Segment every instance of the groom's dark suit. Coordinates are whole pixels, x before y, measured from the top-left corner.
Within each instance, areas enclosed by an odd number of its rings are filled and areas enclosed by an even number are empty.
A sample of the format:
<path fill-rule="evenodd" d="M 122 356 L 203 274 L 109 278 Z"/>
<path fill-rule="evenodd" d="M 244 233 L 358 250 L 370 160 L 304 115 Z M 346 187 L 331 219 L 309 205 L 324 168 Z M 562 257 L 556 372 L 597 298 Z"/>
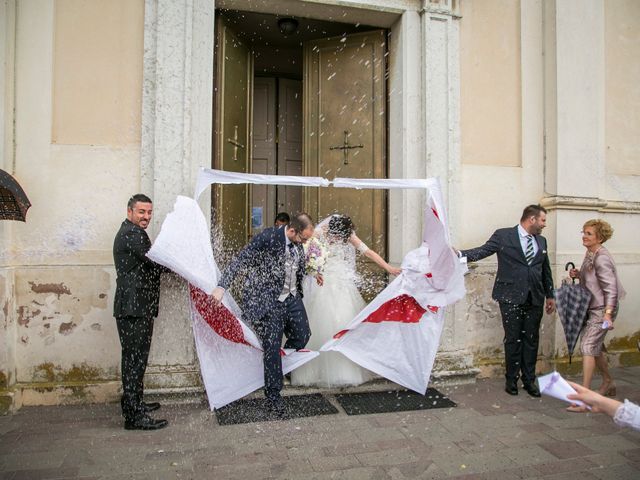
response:
<path fill-rule="evenodd" d="M 504 341 L 507 382 L 516 383 L 521 370 L 523 383 L 531 386 L 535 380 L 535 368 L 537 357 L 540 323 L 546 298 L 553 298 L 553 280 L 548 256 L 546 239 L 540 235 L 533 235 L 539 249 L 529 265 L 523 251 L 517 226 L 497 230 L 482 247 L 460 251 L 471 263 L 497 253 L 498 267 L 492 295 L 493 299 L 499 302 L 505 334 Z"/>
<path fill-rule="evenodd" d="M 248 245 L 244 247 L 226 268 L 219 283 L 220 287 L 227 289 L 239 275 L 243 276 L 242 298 L 240 303 L 244 320 L 252 326 L 261 339 L 264 351 L 264 366 L 265 394 L 267 398 L 274 399 L 279 397 L 279 393 L 283 386 L 280 350 L 283 334 L 288 336 L 284 348 L 302 349 L 306 345 L 311 334 L 305 309 L 302 300 L 302 284 L 305 266 L 304 253 L 301 245 L 293 244 L 291 255 L 297 265 L 296 280 L 297 295 L 289 295 L 282 301 L 278 300 L 283 291 L 285 280 L 286 241 L 285 236 L 285 227 L 268 228 L 253 238 Z"/>

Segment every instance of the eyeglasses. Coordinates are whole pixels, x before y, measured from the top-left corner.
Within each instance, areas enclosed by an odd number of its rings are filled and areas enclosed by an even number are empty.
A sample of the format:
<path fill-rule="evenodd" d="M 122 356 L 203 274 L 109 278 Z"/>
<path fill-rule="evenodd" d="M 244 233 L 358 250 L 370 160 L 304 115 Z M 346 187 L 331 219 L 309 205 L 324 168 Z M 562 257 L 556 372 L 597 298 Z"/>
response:
<path fill-rule="evenodd" d="M 296 238 L 299 242 L 304 243 L 309 240 L 310 236 L 303 236 L 302 232 L 296 232 Z"/>

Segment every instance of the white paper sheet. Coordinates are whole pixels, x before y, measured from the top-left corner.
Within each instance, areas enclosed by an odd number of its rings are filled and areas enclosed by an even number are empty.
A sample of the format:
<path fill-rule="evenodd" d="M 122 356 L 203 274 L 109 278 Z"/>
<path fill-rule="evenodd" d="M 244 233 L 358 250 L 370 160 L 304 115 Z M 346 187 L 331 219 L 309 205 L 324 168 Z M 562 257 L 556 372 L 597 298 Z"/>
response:
<path fill-rule="evenodd" d="M 583 402 L 567 398 L 567 395 L 577 393 L 557 371 L 555 371 L 544 376 L 538 377 L 539 388 L 541 393 L 576 405 L 583 405 L 588 408 L 590 408 Z"/>
<path fill-rule="evenodd" d="M 157 263 L 163 265 L 180 275 L 193 285 L 206 292 L 211 292 L 217 284 L 220 273 L 213 256 L 209 230 L 205 217 L 196 201 L 188 197 L 178 196 L 174 205 L 174 210 L 167 215 L 162 225 L 161 230 L 147 255 L 151 259 Z"/>

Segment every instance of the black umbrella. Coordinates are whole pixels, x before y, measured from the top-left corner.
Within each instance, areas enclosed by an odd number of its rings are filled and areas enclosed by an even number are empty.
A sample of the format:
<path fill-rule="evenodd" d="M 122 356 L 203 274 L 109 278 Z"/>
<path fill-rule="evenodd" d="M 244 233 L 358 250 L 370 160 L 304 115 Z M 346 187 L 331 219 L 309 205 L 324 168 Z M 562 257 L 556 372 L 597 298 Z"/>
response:
<path fill-rule="evenodd" d="M 555 291 L 556 308 L 557 308 L 565 333 L 569 355 L 569 363 L 571 363 L 571 359 L 577 340 L 585 322 L 589 305 L 591 298 L 591 293 L 584 286 L 575 283 L 575 278 L 570 281 L 566 278 L 562 283 L 561 287 Z M 572 262 L 568 262 L 565 267 L 566 271 L 569 267 L 576 268 Z"/>
<path fill-rule="evenodd" d="M 0 220 L 12 220 L 25 221 L 27 211 L 31 204 L 23 189 L 11 175 L 0 169 Z"/>

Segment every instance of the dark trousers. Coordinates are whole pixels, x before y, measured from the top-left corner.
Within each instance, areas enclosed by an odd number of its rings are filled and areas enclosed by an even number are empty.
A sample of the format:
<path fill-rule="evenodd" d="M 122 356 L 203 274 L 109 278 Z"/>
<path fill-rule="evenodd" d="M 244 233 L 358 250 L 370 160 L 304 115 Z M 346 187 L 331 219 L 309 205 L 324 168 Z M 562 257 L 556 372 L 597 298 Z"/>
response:
<path fill-rule="evenodd" d="M 527 303 L 518 305 L 500 302 L 500 308 L 505 336 L 504 341 L 506 372 L 506 381 L 515 383 L 521 375 L 524 384 L 532 384 L 536 380 L 535 369 L 537 358 L 539 339 L 539 329 L 543 311 L 543 305 L 532 305 L 529 297 Z"/>
<path fill-rule="evenodd" d="M 154 318 L 138 317 L 122 317 L 116 319 L 122 351 L 121 359 L 122 387 L 123 392 L 121 400 L 122 413 L 125 420 L 132 421 L 144 415 L 143 404 L 143 380 L 148 360 L 153 330 Z"/>
<path fill-rule="evenodd" d="M 305 347 L 311 335 L 306 312 L 300 295 L 294 296 L 289 295 L 283 302 L 276 302 L 275 307 L 256 323 L 256 333 L 260 336 L 264 352 L 263 357 L 265 390 L 265 396 L 270 399 L 278 398 L 283 387 L 283 377 L 280 353 L 283 335 L 288 338 L 283 348 L 301 349 Z"/>

